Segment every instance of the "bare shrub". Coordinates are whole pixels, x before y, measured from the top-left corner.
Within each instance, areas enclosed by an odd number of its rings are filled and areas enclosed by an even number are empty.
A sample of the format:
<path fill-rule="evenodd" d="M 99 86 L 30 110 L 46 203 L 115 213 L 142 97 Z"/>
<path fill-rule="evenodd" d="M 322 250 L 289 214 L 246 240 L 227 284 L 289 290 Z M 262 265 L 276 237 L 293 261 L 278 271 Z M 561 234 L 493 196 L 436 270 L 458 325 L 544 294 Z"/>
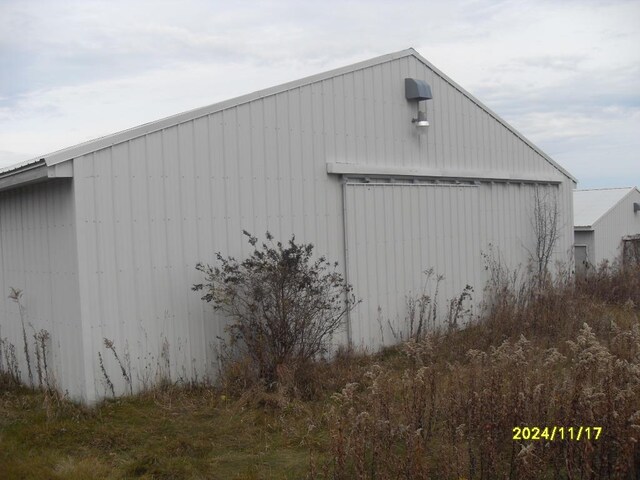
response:
<path fill-rule="evenodd" d="M 469 303 L 471 300 L 473 292 L 473 287 L 466 285 L 462 292 L 456 297 L 449 301 L 447 316 L 446 320 L 447 330 L 452 331 L 457 330 L 461 325 L 461 321 L 472 316 L 472 312 Z"/>
<path fill-rule="evenodd" d="M 171 364 L 170 345 L 167 337 L 164 337 L 162 341 L 160 355 L 160 359 L 161 363 L 158 364 L 157 373 L 159 384 L 166 386 L 172 384 L 171 373 Z"/>
<path fill-rule="evenodd" d="M 34 327 L 30 324 L 31 327 L 34 333 L 33 334 L 35 350 L 36 362 L 36 369 L 38 376 L 38 384 L 39 388 L 43 388 L 43 371 L 42 360 L 40 352 L 39 340 L 36 332 Z"/>
<path fill-rule="evenodd" d="M 205 292 L 202 299 L 213 304 L 215 309 L 227 315 L 231 320 L 228 330 L 232 347 L 239 350 L 250 359 L 257 378 L 264 382 L 268 388 L 274 387 L 278 380 L 278 369 L 283 365 L 294 370 L 296 379 L 306 365 L 326 353 L 332 336 L 342 325 L 345 317 L 356 303 L 350 288 L 336 268 L 338 263 L 332 264 L 323 257 L 313 260 L 313 244 L 297 244 L 293 236 L 286 245 L 280 242 L 274 243 L 272 234 L 266 233 L 267 242 L 258 247 L 258 239 L 245 231 L 253 251 L 247 259 L 239 261 L 232 257 L 225 258 L 217 252 L 218 266 L 199 264 L 195 267 L 205 275 L 205 283 L 194 285 L 193 290 Z"/>
<path fill-rule="evenodd" d="M 581 275 L 576 278 L 576 289 L 588 296 L 600 299 L 605 302 L 611 304 L 624 304 L 631 301 L 634 306 L 640 306 L 640 263 L 628 263 L 625 265 L 620 258 L 619 260 L 612 262 L 604 261 L 595 268 L 587 270 L 584 275 Z"/>
<path fill-rule="evenodd" d="M 47 344 L 50 338 L 50 334 L 47 330 L 43 329 L 37 332 L 35 330 L 33 335 L 36 359 L 36 368 L 38 375 L 39 388 L 51 391 L 55 390 L 55 382 L 49 369 L 48 352 Z"/>
<path fill-rule="evenodd" d="M 536 186 L 534 192 L 534 206 L 532 223 L 534 234 L 535 246 L 534 251 L 529 253 L 536 269 L 535 278 L 539 285 L 548 280 L 549 268 L 554 251 L 556 245 L 560 235 L 560 213 L 557 196 L 553 193 L 543 190 L 541 186 Z"/>
<path fill-rule="evenodd" d="M 125 382 L 128 387 L 130 394 L 133 394 L 133 390 L 131 370 L 130 357 L 128 351 L 125 351 L 124 358 L 124 362 L 120 357 L 117 352 L 113 341 L 109 339 L 105 338 L 103 340 L 105 348 L 111 351 L 120 369 L 121 374 Z"/>
<path fill-rule="evenodd" d="M 0 389 L 9 389 L 17 387 L 21 384 L 21 377 L 18 362 L 16 356 L 15 346 L 5 338 L 4 339 L 0 338 Z"/>
<path fill-rule="evenodd" d="M 396 342 L 409 339 L 420 339 L 429 331 L 434 331 L 437 323 L 438 297 L 440 284 L 445 278 L 441 275 L 436 275 L 434 268 L 429 268 L 423 272 L 425 276 L 422 292 L 417 296 L 409 296 L 406 298 L 407 310 L 408 338 L 403 338 L 399 335 L 394 335 Z"/>
<path fill-rule="evenodd" d="M 101 352 L 98 352 L 98 356 L 99 364 L 101 371 L 103 375 L 103 383 L 105 386 L 105 391 L 108 389 L 111 393 L 112 397 L 115 398 L 115 389 L 110 377 L 108 374 L 104 365 L 103 358 Z"/>
<path fill-rule="evenodd" d="M 23 337 L 23 343 L 24 351 L 27 367 L 30 386 L 34 387 L 33 374 L 31 364 L 26 330 L 25 325 L 25 311 L 24 306 L 21 300 L 23 294 L 22 290 L 10 287 L 10 291 L 9 298 L 15 302 L 18 306 L 22 329 Z"/>

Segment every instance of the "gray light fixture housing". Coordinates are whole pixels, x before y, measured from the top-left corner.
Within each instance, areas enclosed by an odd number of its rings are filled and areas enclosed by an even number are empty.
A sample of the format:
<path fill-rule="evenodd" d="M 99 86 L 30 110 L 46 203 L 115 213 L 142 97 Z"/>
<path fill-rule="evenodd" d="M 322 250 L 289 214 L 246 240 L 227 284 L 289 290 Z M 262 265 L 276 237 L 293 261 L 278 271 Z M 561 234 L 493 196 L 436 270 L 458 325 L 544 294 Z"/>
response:
<path fill-rule="evenodd" d="M 420 110 L 419 102 L 432 99 L 432 94 L 430 85 L 424 81 L 412 78 L 405 78 L 405 96 L 408 101 L 415 102 L 417 106 L 417 118 L 413 118 L 412 121 L 417 127 L 426 127 L 430 125 L 427 119 L 426 111 Z"/>
<path fill-rule="evenodd" d="M 432 95 L 431 88 L 428 83 L 418 79 L 409 78 L 405 78 L 405 95 L 407 100 L 420 102 L 418 101 L 433 99 Z"/>

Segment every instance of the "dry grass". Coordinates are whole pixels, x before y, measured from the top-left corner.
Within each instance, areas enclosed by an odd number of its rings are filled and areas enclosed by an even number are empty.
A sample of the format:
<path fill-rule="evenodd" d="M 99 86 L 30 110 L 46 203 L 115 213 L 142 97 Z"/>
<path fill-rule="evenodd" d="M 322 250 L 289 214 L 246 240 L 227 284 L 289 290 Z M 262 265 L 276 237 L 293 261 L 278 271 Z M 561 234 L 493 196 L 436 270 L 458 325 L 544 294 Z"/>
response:
<path fill-rule="evenodd" d="M 330 460 L 317 466 L 312 478 L 355 479 L 427 478 L 476 479 L 512 478 L 525 479 L 627 479 L 640 477 L 640 325 L 638 303 L 639 269 L 619 271 L 606 267 L 575 283 L 561 274 L 554 283 L 531 282 L 523 284 L 498 273 L 494 278 L 492 301 L 485 320 L 461 332 L 431 333 L 403 345 L 401 350 L 407 364 L 403 369 L 377 362 L 334 395 L 332 405 L 327 409 L 326 420 L 331 440 Z M 513 430 L 515 426 L 562 427 L 602 427 L 602 436 L 597 440 L 513 441 Z"/>
<path fill-rule="evenodd" d="M 561 274 L 554 283 L 521 282 L 496 269 L 489 287 L 493 296 L 484 320 L 462 330 L 423 334 L 401 346 L 372 356 L 341 352 L 333 361 L 299 366 L 295 381 L 286 365 L 278 368 L 278 388 L 265 389 L 246 376 L 242 363 L 230 364 L 218 388 L 178 388 L 167 386 L 138 396 L 109 401 L 89 411 L 51 394 L 16 387 L 10 375 L 0 378 L 0 478 L 192 478 L 259 479 L 263 478 L 406 479 L 628 479 L 640 477 L 640 270 L 602 268 L 576 283 Z M 513 441 L 513 426 L 599 426 L 603 428 L 601 439 L 586 441 Z"/>
<path fill-rule="evenodd" d="M 71 404 L 60 406 L 62 413 L 49 419 L 43 406 L 42 394 L 25 391 L 6 391 L 0 394 L 0 478 L 51 479 L 173 478 L 250 479 L 296 479 L 304 476 L 308 466 L 309 451 L 320 447 L 317 441 L 308 438 L 308 419 L 315 416 L 314 405 L 250 408 L 211 389 L 186 390 L 168 388 L 133 397 L 106 402 L 93 410 L 87 411 Z"/>

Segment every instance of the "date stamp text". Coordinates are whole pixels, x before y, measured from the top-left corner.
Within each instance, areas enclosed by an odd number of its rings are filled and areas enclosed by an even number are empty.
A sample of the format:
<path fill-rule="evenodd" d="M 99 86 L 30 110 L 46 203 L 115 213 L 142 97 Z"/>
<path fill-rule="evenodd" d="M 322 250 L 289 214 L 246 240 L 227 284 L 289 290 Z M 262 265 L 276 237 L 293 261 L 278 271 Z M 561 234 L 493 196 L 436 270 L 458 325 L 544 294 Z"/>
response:
<path fill-rule="evenodd" d="M 573 426 L 569 427 L 551 426 L 544 427 L 530 426 L 517 426 L 512 429 L 513 436 L 513 440 L 538 441 L 559 441 L 563 440 L 574 441 L 598 440 L 602 433 L 603 428 L 596 426 Z"/>

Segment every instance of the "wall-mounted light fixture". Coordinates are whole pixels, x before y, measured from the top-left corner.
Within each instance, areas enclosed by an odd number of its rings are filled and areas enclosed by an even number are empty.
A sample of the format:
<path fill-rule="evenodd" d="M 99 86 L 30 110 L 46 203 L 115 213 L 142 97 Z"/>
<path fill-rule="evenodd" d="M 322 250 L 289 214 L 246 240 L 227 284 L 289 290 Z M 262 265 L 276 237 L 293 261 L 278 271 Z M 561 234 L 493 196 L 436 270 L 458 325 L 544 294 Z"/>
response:
<path fill-rule="evenodd" d="M 423 111 L 420 108 L 420 102 L 432 99 L 431 87 L 424 81 L 417 79 L 409 78 L 405 78 L 405 96 L 408 101 L 415 102 L 417 107 L 417 118 L 413 118 L 412 121 L 417 127 L 425 127 L 429 126 L 426 109 L 426 103 Z"/>
<path fill-rule="evenodd" d="M 634 202 L 633 206 L 634 210 L 634 214 L 639 211 L 640 211 L 640 203 Z"/>
<path fill-rule="evenodd" d="M 424 112 L 420 110 L 418 110 L 418 114 L 417 118 L 412 118 L 412 123 L 414 123 L 419 127 L 425 127 L 429 126 L 429 123 L 427 119 L 426 112 Z"/>

